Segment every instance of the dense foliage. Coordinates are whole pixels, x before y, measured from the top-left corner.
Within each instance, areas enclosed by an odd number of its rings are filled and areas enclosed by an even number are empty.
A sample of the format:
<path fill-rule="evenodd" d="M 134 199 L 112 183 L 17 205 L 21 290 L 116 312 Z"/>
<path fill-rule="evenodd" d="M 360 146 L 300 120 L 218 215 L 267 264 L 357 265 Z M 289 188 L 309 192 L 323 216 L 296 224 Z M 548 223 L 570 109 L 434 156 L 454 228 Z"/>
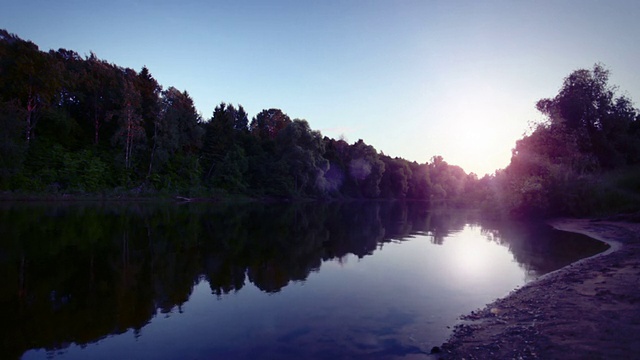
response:
<path fill-rule="evenodd" d="M 609 72 L 601 65 L 575 71 L 566 78 L 558 94 L 553 98 L 539 100 L 537 107 L 547 118 L 515 144 L 509 167 L 480 179 L 438 156 L 423 164 L 387 156 L 361 140 L 351 144 L 343 140 L 324 137 L 304 120 L 291 118 L 280 109 L 265 109 L 251 119 L 242 106 L 220 103 L 206 120 L 196 110 L 189 94 L 172 87 L 164 89 L 144 66 L 139 72 L 100 60 L 94 53 L 84 57 L 65 49 L 43 52 L 34 44 L 0 29 L 0 191 L 55 194 L 144 195 L 173 195 L 204 197 L 237 194 L 253 197 L 316 198 L 418 199 L 446 205 L 483 207 L 495 211 L 521 215 L 589 214 L 608 211 L 637 210 L 640 199 L 640 115 L 629 98 L 616 95 L 616 88 L 608 84 Z"/>
<path fill-rule="evenodd" d="M 554 98 L 538 100 L 537 109 L 546 116 L 546 121 L 535 125 L 532 131 L 516 143 L 509 166 L 486 181 L 488 201 L 492 206 L 505 209 L 520 215 L 586 215 L 611 212 L 640 210 L 640 114 L 627 96 L 616 96 L 616 88 L 608 84 L 609 71 L 597 63 L 592 70 L 579 69 L 565 78 L 559 93 Z"/>
<path fill-rule="evenodd" d="M 462 203 L 462 190 L 469 178 L 461 168 L 449 165 L 440 158 L 432 164 L 420 164 L 386 156 L 361 140 L 352 144 L 324 137 L 304 120 L 292 119 L 280 109 L 264 109 L 251 120 L 242 106 L 220 103 L 208 120 L 198 114 L 188 93 L 172 87 L 164 89 L 144 66 L 139 72 L 100 60 L 93 54 L 83 58 L 75 52 L 63 49 L 44 53 L 34 44 L 5 31 L 0 31 L 0 120 L 3 131 L 0 152 L 0 190 L 61 194 L 174 194 L 205 197 L 226 194 L 295 198 L 408 198 L 455 203 Z"/>

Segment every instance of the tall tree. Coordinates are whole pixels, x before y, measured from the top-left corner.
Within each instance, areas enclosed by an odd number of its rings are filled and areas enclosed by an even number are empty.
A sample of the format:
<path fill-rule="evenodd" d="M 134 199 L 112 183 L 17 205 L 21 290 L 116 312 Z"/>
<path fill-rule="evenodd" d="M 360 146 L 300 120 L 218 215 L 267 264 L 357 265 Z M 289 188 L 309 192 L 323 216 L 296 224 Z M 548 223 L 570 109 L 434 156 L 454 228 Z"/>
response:
<path fill-rule="evenodd" d="M 83 99 L 82 91 L 80 85 L 84 73 L 82 56 L 73 51 L 62 49 L 56 51 L 50 50 L 49 55 L 59 70 L 60 74 L 60 81 L 59 86 L 50 106 L 41 114 L 43 122 L 39 128 L 38 135 L 47 137 L 49 141 L 59 143 L 69 150 L 79 150 L 87 140 L 87 134 L 83 132 L 83 128 L 81 123 L 85 116 L 79 112 Z"/>
<path fill-rule="evenodd" d="M 391 158 L 387 156 L 381 156 L 380 158 L 385 165 L 385 170 L 382 176 L 380 183 L 381 196 L 388 198 L 397 198 L 402 199 L 406 197 L 409 189 L 409 183 L 412 176 L 411 170 L 407 161 L 400 158 Z"/>
<path fill-rule="evenodd" d="M 575 71 L 565 78 L 562 87 L 557 95 L 553 98 L 540 100 L 537 104 L 537 109 L 547 116 L 548 124 L 543 125 L 551 128 L 556 132 L 561 132 L 569 143 L 575 142 L 581 154 L 591 154 L 596 157 L 600 167 L 612 168 L 630 160 L 627 154 L 630 150 L 626 139 L 630 128 L 636 119 L 638 112 L 634 109 L 630 100 L 623 96 L 615 98 L 616 88 L 608 84 L 609 72 L 602 64 L 595 64 L 592 70 L 580 69 Z"/>
<path fill-rule="evenodd" d="M 128 69 L 124 69 L 122 76 L 122 105 L 120 111 L 117 113 L 119 126 L 114 138 L 115 142 L 121 144 L 124 149 L 124 168 L 128 170 L 132 169 L 134 157 L 139 151 L 146 140 L 146 136 L 143 121 L 140 115 L 140 104 L 141 102 L 140 95 L 135 86 L 135 71 Z"/>
<path fill-rule="evenodd" d="M 49 54 L 39 51 L 38 46 L 31 42 L 23 40 L 3 29 L 0 33 L 0 40 L 3 55 L 0 71 L 1 92 L 3 100 L 18 99 L 25 110 L 25 139 L 28 146 L 31 142 L 38 117 L 38 112 L 48 105 L 58 91 L 60 84 L 60 70 L 57 63 Z"/>
<path fill-rule="evenodd" d="M 498 180 L 509 189 L 502 198 L 514 212 L 521 214 L 543 214 L 575 212 L 574 204 L 583 203 L 581 193 L 590 193 L 589 184 L 595 181 L 594 175 L 610 169 L 640 162 L 640 141 L 633 133 L 633 128 L 637 122 L 638 112 L 627 97 L 616 95 L 616 87 L 609 84 L 609 71 L 597 63 L 592 69 L 578 69 L 564 79 L 561 89 L 555 97 L 540 100 L 536 107 L 547 117 L 546 121 L 538 124 L 532 132 L 516 142 L 510 163 Z M 583 209 L 592 206 L 586 203 Z"/>
<path fill-rule="evenodd" d="M 377 198 L 380 193 L 379 185 L 383 174 L 385 170 L 385 164 L 379 159 L 379 155 L 374 147 L 365 143 L 361 138 L 359 141 L 350 146 L 348 170 L 350 177 L 357 186 L 359 193 L 358 195 L 368 198 Z"/>
<path fill-rule="evenodd" d="M 439 200 L 449 204 L 458 204 L 462 202 L 461 195 L 462 197 L 467 175 L 463 169 L 458 166 L 448 164 L 443 158 L 442 156 L 434 156 L 429 164 L 429 172 L 432 185 L 431 194 L 435 200 Z"/>
<path fill-rule="evenodd" d="M 234 110 L 232 115 L 234 122 L 233 126 L 234 130 L 239 131 L 246 134 L 249 130 L 249 126 L 248 115 L 244 109 L 242 105 L 238 105 L 238 109 L 237 110 L 232 107 L 233 111 Z"/>
<path fill-rule="evenodd" d="M 326 137 L 323 140 L 325 144 L 325 152 L 324 156 L 329 163 L 329 169 L 325 172 L 324 179 L 325 193 L 329 195 L 339 196 L 340 195 L 353 195 L 357 192 L 355 184 L 348 175 L 349 151 L 349 145 L 345 140 L 341 139 L 337 140 Z"/>
<path fill-rule="evenodd" d="M 277 139 L 278 152 L 281 159 L 288 167 L 289 175 L 293 180 L 294 188 L 294 193 L 313 195 L 323 192 L 326 187 L 324 184 L 324 175 L 329 167 L 328 161 L 323 157 L 324 151 L 324 145 L 320 132 L 311 130 L 310 126 L 306 120 L 294 119 L 289 125 L 279 132 Z"/>
<path fill-rule="evenodd" d="M 84 65 L 85 69 L 81 83 L 82 105 L 84 116 L 88 121 L 87 125 L 92 129 L 92 139 L 95 146 L 99 145 L 101 136 L 105 126 L 114 116 L 121 103 L 120 96 L 121 90 L 119 76 L 120 72 L 117 67 L 103 60 L 98 59 L 93 52 L 86 59 Z M 104 137 L 108 139 L 110 134 L 108 132 Z"/>
<path fill-rule="evenodd" d="M 407 196 L 408 198 L 417 199 L 428 200 L 430 196 L 431 183 L 428 164 L 420 164 L 413 162 L 409 164 L 411 172 L 411 178 L 408 185 Z"/>
<path fill-rule="evenodd" d="M 161 111 L 155 126 L 153 137 L 153 155 L 150 160 L 148 176 L 153 175 L 153 179 L 160 179 L 153 174 L 161 174 L 165 179 L 163 186 L 171 184 L 177 185 L 182 182 L 186 187 L 200 182 L 200 170 L 197 157 L 202 145 L 202 134 L 201 119 L 195 108 L 193 101 L 186 91 L 182 92 L 173 87 L 169 88 L 161 93 Z"/>
<path fill-rule="evenodd" d="M 241 105 L 238 110 L 232 105 L 223 102 L 215 108 L 212 118 L 205 125 L 203 156 L 207 170 L 205 174 L 205 182 L 220 187 L 235 191 L 247 187 L 244 177 L 248 164 L 242 138 L 248 131 L 246 126 L 247 116 Z"/>
<path fill-rule="evenodd" d="M 250 125 L 251 133 L 263 140 L 273 140 L 281 130 L 285 128 L 292 121 L 289 117 L 279 109 L 273 109 L 264 110 L 254 117 Z"/>
<path fill-rule="evenodd" d="M 158 133 L 161 120 L 160 112 L 161 108 L 160 99 L 160 95 L 162 88 L 152 76 L 145 65 L 136 77 L 135 86 L 140 96 L 140 114 L 144 127 L 147 139 L 149 139 L 149 155 L 148 176 L 151 174 L 153 165 L 154 156 L 158 146 L 157 142 L 158 138 Z"/>
<path fill-rule="evenodd" d="M 18 185 L 11 184 L 11 179 L 22 171 L 26 151 L 26 142 L 24 136 L 24 124 L 23 120 L 25 116 L 24 109 L 17 100 L 0 102 L 0 142 L 0 189 L 7 189 Z"/>

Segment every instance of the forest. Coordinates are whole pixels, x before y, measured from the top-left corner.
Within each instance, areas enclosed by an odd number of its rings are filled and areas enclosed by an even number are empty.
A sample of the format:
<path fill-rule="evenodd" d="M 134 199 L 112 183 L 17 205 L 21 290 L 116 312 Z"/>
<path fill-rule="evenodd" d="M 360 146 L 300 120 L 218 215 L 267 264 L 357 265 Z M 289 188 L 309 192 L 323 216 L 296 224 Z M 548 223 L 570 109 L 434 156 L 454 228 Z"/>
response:
<path fill-rule="evenodd" d="M 350 144 L 343 139 L 325 138 L 304 119 L 291 119 L 282 109 L 265 109 L 251 118 L 241 105 L 219 103 L 207 119 L 198 113 L 188 91 L 160 85 L 145 66 L 139 71 L 113 64 L 92 54 L 82 56 L 71 50 L 41 51 L 37 45 L 5 30 L 0 32 L 0 196 L 11 200 L 23 196 L 86 197 L 181 197 L 215 199 L 237 196 L 258 199 L 408 199 L 428 201 L 439 206 L 472 207 L 521 216 L 579 215 L 608 212 L 637 210 L 640 199 L 640 114 L 629 98 L 617 95 L 617 88 L 609 84 L 609 71 L 601 64 L 571 72 L 555 97 L 538 101 L 537 108 L 547 120 L 537 124 L 514 145 L 511 162 L 506 168 L 481 178 L 436 156 L 421 164 L 387 156 L 362 140 Z"/>

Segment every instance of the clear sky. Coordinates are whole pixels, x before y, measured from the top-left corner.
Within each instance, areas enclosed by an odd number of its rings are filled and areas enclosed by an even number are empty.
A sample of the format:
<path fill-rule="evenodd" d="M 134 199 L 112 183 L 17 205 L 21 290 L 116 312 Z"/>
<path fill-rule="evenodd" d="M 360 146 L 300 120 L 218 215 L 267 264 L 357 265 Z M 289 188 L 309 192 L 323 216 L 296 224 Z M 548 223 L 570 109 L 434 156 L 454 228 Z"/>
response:
<path fill-rule="evenodd" d="M 351 143 L 361 139 L 388 155 L 424 163 L 435 155 L 442 155 L 446 161 L 483 176 L 507 165 L 516 140 L 522 137 L 530 122 L 541 118 L 534 108 L 537 100 L 557 94 L 564 77 L 577 68 L 589 68 L 600 61 L 612 71 L 610 80 L 638 106 L 640 99 L 640 1 L 546 0 L 527 1 L 331 0 L 254 1 L 76 0 L 1 0 L 0 27 L 39 45 L 41 50 L 65 48 L 87 56 L 92 50 L 99 58 L 139 71 L 145 64 L 161 85 L 189 91 L 202 118 L 208 119 L 219 102 L 242 104 L 251 117 L 266 108 L 280 108 L 292 118 L 306 118 L 313 128 L 332 138 L 343 136 Z"/>

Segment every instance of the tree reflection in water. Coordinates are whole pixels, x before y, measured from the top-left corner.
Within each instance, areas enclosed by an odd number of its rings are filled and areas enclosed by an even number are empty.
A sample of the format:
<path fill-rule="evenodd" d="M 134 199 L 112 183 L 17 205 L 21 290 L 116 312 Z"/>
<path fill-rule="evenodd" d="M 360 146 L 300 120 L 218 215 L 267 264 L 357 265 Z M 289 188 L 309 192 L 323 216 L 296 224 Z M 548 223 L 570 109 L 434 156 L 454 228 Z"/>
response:
<path fill-rule="evenodd" d="M 157 314 L 179 310 L 188 301 L 196 284 L 206 278 L 215 297 L 239 291 L 250 284 L 266 293 L 276 293 L 292 282 L 304 281 L 326 261 L 345 258 L 349 253 L 361 258 L 372 254 L 386 243 L 404 241 L 413 236 L 428 236 L 434 244 L 442 244 L 451 232 L 461 231 L 466 224 L 479 222 L 472 214 L 465 212 L 429 211 L 425 204 L 417 202 L 374 202 L 328 203 L 315 202 L 294 204 L 267 204 L 255 203 L 240 205 L 205 204 L 154 204 L 148 203 L 104 204 L 4 204 L 0 209 L 0 273 L 5 284 L 0 289 L 2 305 L 2 358 L 16 358 L 29 349 L 62 349 L 73 343 L 81 345 L 132 329 L 139 331 Z M 553 239 L 538 226 L 491 223 L 483 224 L 483 234 L 492 241 L 509 247 L 515 258 L 533 276 L 553 270 L 582 256 L 601 250 L 598 246 L 585 249 L 584 242 Z"/>

